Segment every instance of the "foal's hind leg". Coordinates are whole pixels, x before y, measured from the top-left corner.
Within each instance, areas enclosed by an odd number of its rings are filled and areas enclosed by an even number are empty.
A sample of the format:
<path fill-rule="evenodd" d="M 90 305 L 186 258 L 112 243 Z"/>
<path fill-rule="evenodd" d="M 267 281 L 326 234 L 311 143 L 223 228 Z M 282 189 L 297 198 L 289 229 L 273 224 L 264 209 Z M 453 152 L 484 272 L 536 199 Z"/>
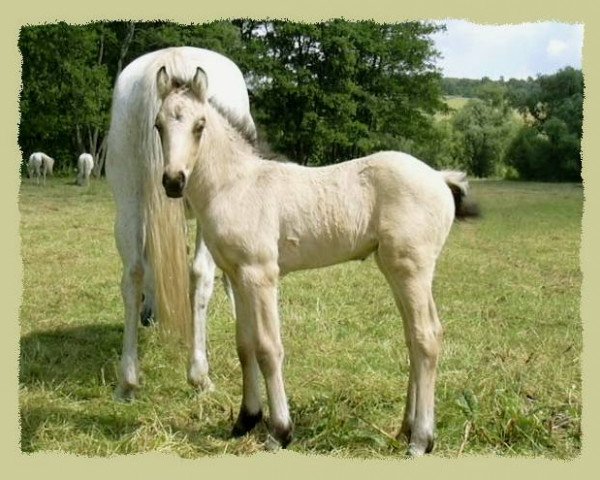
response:
<path fill-rule="evenodd" d="M 191 270 L 192 283 L 191 281 L 193 314 L 193 342 L 191 358 L 188 374 L 188 382 L 197 389 L 204 391 L 209 391 L 215 389 L 208 375 L 209 367 L 207 356 L 206 339 L 206 326 L 208 305 L 213 292 L 215 271 L 215 263 L 202 238 L 200 225 L 197 221 L 195 256 Z"/>
<path fill-rule="evenodd" d="M 401 430 L 409 439 L 409 453 L 415 456 L 430 452 L 434 445 L 435 423 L 434 405 L 436 369 L 441 346 L 442 332 L 431 290 L 432 285 L 434 265 L 427 255 L 415 258 L 414 250 L 412 256 L 401 256 L 380 246 L 377 256 L 377 263 L 389 282 L 394 294 L 396 302 L 403 317 L 407 346 L 409 350 L 410 366 L 409 383 L 403 424 Z"/>

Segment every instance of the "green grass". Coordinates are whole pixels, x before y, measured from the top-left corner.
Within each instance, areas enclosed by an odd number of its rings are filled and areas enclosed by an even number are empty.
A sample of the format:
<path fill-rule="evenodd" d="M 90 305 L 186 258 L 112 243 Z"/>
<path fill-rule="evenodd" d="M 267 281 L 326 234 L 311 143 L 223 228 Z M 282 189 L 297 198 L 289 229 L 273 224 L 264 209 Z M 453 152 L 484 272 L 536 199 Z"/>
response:
<path fill-rule="evenodd" d="M 95 180 L 88 189 L 75 186 L 65 179 L 51 179 L 45 187 L 22 182 L 20 201 L 24 289 L 22 297 L 20 377 L 21 449 L 26 452 L 58 451 L 97 456 L 152 451 L 169 452 L 188 457 L 225 453 L 246 454 L 261 450 L 266 434 L 264 427 L 240 440 L 228 437 L 241 397 L 241 374 L 234 347 L 234 328 L 227 299 L 218 283 L 211 306 L 209 340 L 212 375 L 217 391 L 198 396 L 185 383 L 185 358 L 172 343 L 166 345 L 156 329 L 141 329 L 140 343 L 143 385 L 133 405 L 114 402 L 122 331 L 122 308 L 119 291 L 120 263 L 112 235 L 113 203 L 106 182 Z M 473 454 L 517 455 L 572 459 L 581 449 L 581 368 L 582 328 L 579 312 L 580 285 L 579 252 L 583 192 L 581 186 L 481 181 L 472 184 L 485 216 L 478 222 L 456 223 L 441 258 L 434 287 L 445 336 L 437 389 L 437 442 L 434 456 L 451 457 Z M 406 443 L 392 439 L 401 423 L 406 388 L 408 363 L 400 321 L 389 290 L 372 259 L 319 270 L 291 274 L 281 285 L 281 312 L 286 353 L 285 378 L 297 435 L 290 448 L 296 452 L 344 457 L 397 458 L 405 454 Z"/>

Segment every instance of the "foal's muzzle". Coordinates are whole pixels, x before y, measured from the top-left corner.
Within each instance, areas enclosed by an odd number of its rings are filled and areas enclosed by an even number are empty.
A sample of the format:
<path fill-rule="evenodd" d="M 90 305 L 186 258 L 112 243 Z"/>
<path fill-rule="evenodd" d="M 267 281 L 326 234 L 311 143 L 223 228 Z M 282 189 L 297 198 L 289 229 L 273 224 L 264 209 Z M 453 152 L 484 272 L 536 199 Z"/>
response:
<path fill-rule="evenodd" d="M 163 174 L 162 181 L 163 186 L 165 189 L 166 195 L 171 198 L 181 198 L 183 195 L 183 190 L 185 186 L 186 182 L 186 178 L 184 172 L 179 172 L 173 177 L 172 177 L 166 173 Z"/>

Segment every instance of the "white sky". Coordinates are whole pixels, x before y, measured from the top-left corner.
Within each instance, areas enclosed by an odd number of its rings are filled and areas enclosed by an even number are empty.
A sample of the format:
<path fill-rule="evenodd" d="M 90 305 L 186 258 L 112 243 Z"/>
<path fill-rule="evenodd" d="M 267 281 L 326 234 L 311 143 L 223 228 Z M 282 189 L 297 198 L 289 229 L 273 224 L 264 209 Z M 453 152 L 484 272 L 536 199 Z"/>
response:
<path fill-rule="evenodd" d="M 437 63 L 446 77 L 479 78 L 486 76 L 492 79 L 497 79 L 503 75 L 505 79 L 535 77 L 539 74 L 551 74 L 567 66 L 581 68 L 583 37 L 583 25 L 552 22 L 531 23 L 510 25 L 480 25 L 461 20 L 446 20 L 438 22 L 446 24 L 447 30 L 433 35 L 437 50 L 442 54 Z"/>

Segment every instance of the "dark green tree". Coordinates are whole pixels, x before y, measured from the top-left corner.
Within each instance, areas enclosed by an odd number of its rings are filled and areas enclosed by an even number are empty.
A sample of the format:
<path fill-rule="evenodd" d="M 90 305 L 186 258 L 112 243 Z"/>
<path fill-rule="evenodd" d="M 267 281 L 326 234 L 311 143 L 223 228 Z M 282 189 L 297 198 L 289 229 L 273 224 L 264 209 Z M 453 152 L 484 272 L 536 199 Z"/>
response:
<path fill-rule="evenodd" d="M 253 29 L 254 50 L 259 52 L 252 89 L 254 106 L 259 123 L 263 125 L 274 148 L 287 154 L 292 160 L 305 164 L 331 163 L 387 148 L 397 148 L 410 142 L 424 144 L 430 137 L 433 113 L 444 108 L 439 83 L 440 75 L 433 62 L 436 52 L 428 35 L 440 27 L 418 22 L 388 25 L 371 22 L 348 22 L 340 19 L 315 24 L 284 22 L 264 22 L 245 26 Z"/>
<path fill-rule="evenodd" d="M 75 26 L 59 24 L 22 28 L 19 40 L 23 61 L 22 75 L 21 114 L 19 141 L 25 155 L 37 150 L 45 151 L 58 160 L 57 169 L 67 168 L 75 162 L 76 156 L 84 150 L 96 153 L 99 146 L 99 137 L 107 125 L 112 82 L 103 60 L 106 33 L 102 25 L 84 26 Z"/>
<path fill-rule="evenodd" d="M 516 126 L 512 113 L 505 100 L 497 92 L 490 96 L 488 101 L 477 99 L 472 99 L 459 111 L 454 115 L 452 122 L 457 139 L 460 145 L 457 153 L 460 157 L 459 161 L 469 173 L 479 177 L 485 177 L 501 173 L 503 156 Z"/>
<path fill-rule="evenodd" d="M 102 167 L 112 89 L 116 77 L 129 62 L 145 53 L 170 46 L 188 45 L 212 49 L 231 57 L 244 72 L 250 92 L 253 113 L 264 136 L 277 151 L 300 163 L 322 164 L 335 162 L 384 149 L 406 149 L 415 154 L 426 153 L 433 162 L 434 151 L 430 147 L 440 136 L 433 126 L 433 114 L 446 108 L 441 99 L 440 74 L 435 65 L 436 52 L 429 34 L 442 27 L 424 22 L 389 24 L 335 20 L 313 24 L 276 21 L 235 20 L 196 25 L 179 25 L 168 22 L 99 22 L 77 27 L 63 23 L 23 27 L 18 43 L 23 57 L 23 82 L 19 141 L 25 157 L 34 150 L 44 150 L 58 160 L 57 168 L 69 169 L 83 149 L 97 156 L 98 172 Z"/>
<path fill-rule="evenodd" d="M 523 112 L 526 123 L 507 152 L 506 161 L 517 169 L 522 179 L 554 181 L 581 181 L 581 144 L 583 112 L 583 76 L 581 71 L 568 67 L 552 75 L 539 76 L 532 85 L 513 96 L 513 104 Z"/>

